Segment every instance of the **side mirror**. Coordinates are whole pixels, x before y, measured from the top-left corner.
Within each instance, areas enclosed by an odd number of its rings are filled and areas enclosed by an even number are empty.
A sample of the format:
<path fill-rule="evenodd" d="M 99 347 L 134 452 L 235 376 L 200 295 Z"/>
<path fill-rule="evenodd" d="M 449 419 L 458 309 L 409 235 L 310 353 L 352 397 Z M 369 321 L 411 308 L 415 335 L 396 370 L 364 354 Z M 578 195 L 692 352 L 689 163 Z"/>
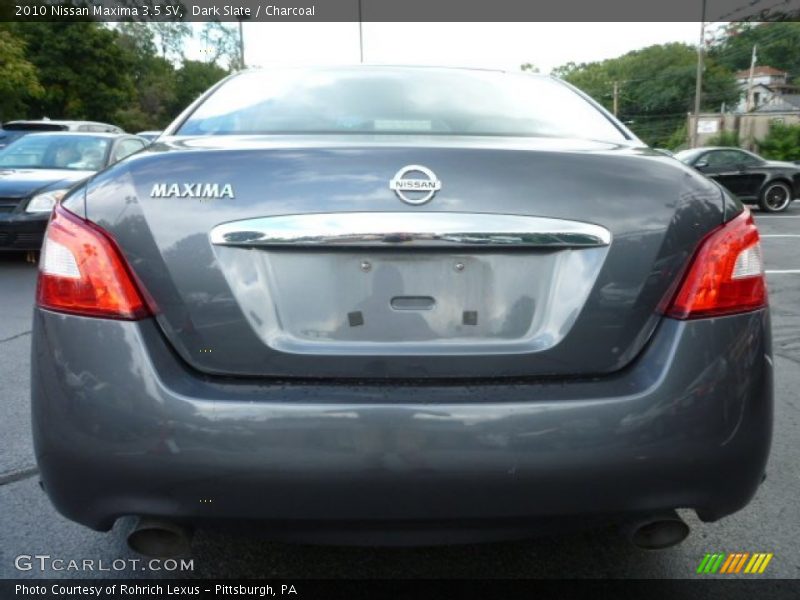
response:
<path fill-rule="evenodd" d="M 708 161 L 703 160 L 696 162 L 693 166 L 698 169 L 703 169 L 708 167 L 709 166 L 707 162 Z"/>

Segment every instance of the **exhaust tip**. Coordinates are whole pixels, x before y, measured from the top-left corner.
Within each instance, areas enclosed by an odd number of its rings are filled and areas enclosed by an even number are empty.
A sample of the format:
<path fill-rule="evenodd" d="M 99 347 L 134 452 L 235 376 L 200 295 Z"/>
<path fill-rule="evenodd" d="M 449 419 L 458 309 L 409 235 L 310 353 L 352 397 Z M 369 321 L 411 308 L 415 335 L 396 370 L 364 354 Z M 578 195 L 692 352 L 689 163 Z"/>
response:
<path fill-rule="evenodd" d="M 636 547 L 647 550 L 661 550 L 679 544 L 689 535 L 690 527 L 675 513 L 672 514 L 654 516 L 633 526 L 630 540 Z"/>
<path fill-rule="evenodd" d="M 153 558 L 170 558 L 190 555 L 191 551 L 192 533 L 189 528 L 173 522 L 148 519 L 140 519 L 127 538 L 127 543 L 130 549 L 142 555 Z"/>

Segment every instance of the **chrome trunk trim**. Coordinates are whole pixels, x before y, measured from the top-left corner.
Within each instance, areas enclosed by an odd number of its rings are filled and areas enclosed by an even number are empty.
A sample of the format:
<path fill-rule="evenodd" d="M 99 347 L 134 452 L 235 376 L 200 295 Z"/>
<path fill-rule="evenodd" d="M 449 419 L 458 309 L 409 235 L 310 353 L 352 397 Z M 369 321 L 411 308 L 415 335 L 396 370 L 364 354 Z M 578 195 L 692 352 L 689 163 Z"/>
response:
<path fill-rule="evenodd" d="M 582 222 L 534 216 L 476 213 L 432 212 L 351 212 L 347 213 L 319 213 L 255 218 L 221 224 L 213 228 L 210 234 L 211 242 L 216 245 L 235 246 L 308 248 L 329 246 L 342 247 L 387 247 L 396 246 L 431 247 L 481 247 L 492 246 L 538 248 L 594 247 L 610 245 L 611 233 L 602 226 Z"/>

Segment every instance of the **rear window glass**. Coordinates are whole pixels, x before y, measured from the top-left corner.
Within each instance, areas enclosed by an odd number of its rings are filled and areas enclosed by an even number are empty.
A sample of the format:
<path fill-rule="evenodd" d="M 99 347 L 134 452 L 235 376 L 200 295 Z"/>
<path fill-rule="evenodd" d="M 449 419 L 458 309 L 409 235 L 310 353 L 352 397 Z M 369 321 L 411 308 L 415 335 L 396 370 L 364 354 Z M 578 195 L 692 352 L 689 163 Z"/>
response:
<path fill-rule="evenodd" d="M 357 133 L 386 134 L 540 136 L 571 137 L 616 141 L 625 139 L 624 134 L 601 112 L 565 85 L 547 78 L 525 75 L 463 70 L 362 68 L 356 69 L 281 70 L 244 73 L 227 81 L 199 106 L 179 128 L 177 135 Z"/>
<path fill-rule="evenodd" d="M 64 125 L 45 123 L 7 123 L 3 125 L 3 129 L 10 131 L 63 131 L 68 129 L 68 127 Z"/>

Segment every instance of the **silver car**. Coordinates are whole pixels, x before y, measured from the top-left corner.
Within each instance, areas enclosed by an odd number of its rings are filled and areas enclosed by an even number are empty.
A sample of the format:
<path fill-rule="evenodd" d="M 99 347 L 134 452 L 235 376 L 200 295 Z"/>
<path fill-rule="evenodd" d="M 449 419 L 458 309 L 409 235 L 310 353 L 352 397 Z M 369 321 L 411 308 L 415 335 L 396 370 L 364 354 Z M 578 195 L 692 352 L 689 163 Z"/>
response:
<path fill-rule="evenodd" d="M 744 508 L 764 477 L 772 430 L 772 370 L 769 316 L 758 232 L 748 211 L 717 184 L 679 162 L 647 147 L 595 102 L 559 80 L 529 75 L 437 68 L 357 67 L 243 72 L 226 79 L 191 106 L 149 148 L 98 174 L 62 200 L 50 221 L 41 262 L 33 332 L 32 390 L 35 445 L 45 491 L 62 515 L 97 530 L 108 530 L 122 515 L 141 517 L 130 543 L 146 555 L 186 552 L 191 526 L 208 521 L 260 521 L 277 537 L 320 541 L 427 542 L 528 536 L 548 525 L 586 519 L 622 522 L 637 545 L 653 549 L 678 543 L 689 531 L 675 509 L 693 509 L 703 521 L 713 521 Z"/>

